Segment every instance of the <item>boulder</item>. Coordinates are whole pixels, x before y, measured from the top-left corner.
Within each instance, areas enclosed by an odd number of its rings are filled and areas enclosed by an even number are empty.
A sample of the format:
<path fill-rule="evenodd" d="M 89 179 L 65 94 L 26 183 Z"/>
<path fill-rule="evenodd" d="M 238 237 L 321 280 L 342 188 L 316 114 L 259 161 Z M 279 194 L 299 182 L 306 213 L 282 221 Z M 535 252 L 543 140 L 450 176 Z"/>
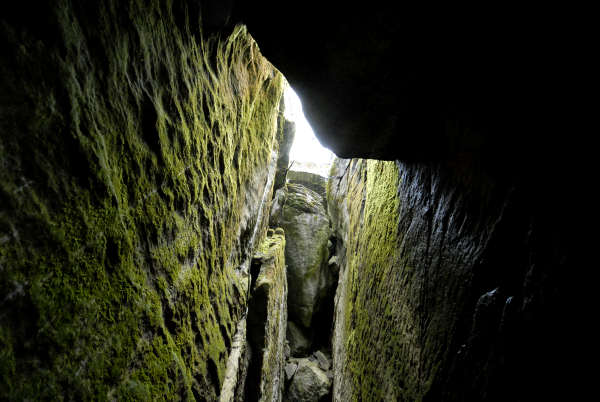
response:
<path fill-rule="evenodd" d="M 325 371 L 329 370 L 331 366 L 331 362 L 330 360 L 322 351 L 318 350 L 313 354 L 314 356 L 317 360 L 320 368 Z"/>
<path fill-rule="evenodd" d="M 285 252 L 289 288 L 288 307 L 290 318 L 305 328 L 311 328 L 313 315 L 330 288 L 337 282 L 336 276 L 329 272 L 327 261 L 329 257 L 328 242 L 330 235 L 330 228 L 329 219 L 324 206 L 322 196 L 306 187 L 299 184 L 288 183 L 283 189 L 278 190 L 273 203 L 270 226 L 279 226 L 285 230 L 287 242 Z"/>
<path fill-rule="evenodd" d="M 303 359 L 298 359 L 298 366 L 284 400 L 298 402 L 315 402 L 329 393 L 331 388 L 331 381 L 325 372 L 319 368 L 318 364 L 305 358 Z"/>
<path fill-rule="evenodd" d="M 288 321 L 287 332 L 287 338 L 289 342 L 291 356 L 304 356 L 309 353 L 311 342 L 309 338 L 304 334 L 303 330 L 292 321 Z"/>
<path fill-rule="evenodd" d="M 287 180 L 291 183 L 296 184 L 300 184 L 314 191 L 320 195 L 325 201 L 326 198 L 326 191 L 327 183 L 328 179 L 318 174 L 308 172 L 300 171 L 290 170 L 287 175 Z"/>

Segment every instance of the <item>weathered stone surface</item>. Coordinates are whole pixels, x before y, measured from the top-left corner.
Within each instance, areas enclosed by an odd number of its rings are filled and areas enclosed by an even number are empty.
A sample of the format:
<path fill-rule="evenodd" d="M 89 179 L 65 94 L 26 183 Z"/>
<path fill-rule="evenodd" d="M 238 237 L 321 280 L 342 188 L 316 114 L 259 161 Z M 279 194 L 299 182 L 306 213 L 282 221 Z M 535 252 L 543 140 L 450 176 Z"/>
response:
<path fill-rule="evenodd" d="M 333 272 L 339 272 L 339 257 L 336 255 L 335 255 L 331 257 L 328 262 L 329 269 Z"/>
<path fill-rule="evenodd" d="M 295 123 L 287 120 L 283 116 L 283 112 L 280 107 L 280 126 L 282 131 L 280 134 L 281 137 L 279 154 L 277 162 L 277 171 L 274 186 L 274 191 L 276 191 L 285 185 L 287 176 L 289 173 L 288 169 L 289 165 L 289 153 L 295 137 Z"/>
<path fill-rule="evenodd" d="M 286 258 L 289 289 L 288 308 L 290 319 L 308 329 L 311 325 L 313 314 L 329 288 L 335 283 L 327 265 L 328 253 L 327 243 L 330 235 L 329 220 L 325 210 L 321 196 L 315 192 L 301 185 L 288 183 L 285 188 L 277 192 L 272 214 L 271 225 L 281 226 L 285 230 L 286 236 Z"/>
<path fill-rule="evenodd" d="M 236 396 L 243 392 L 246 378 L 246 374 L 248 359 L 244 359 L 247 350 L 246 329 L 246 318 L 243 318 L 237 326 L 236 332 L 234 336 L 232 345 L 227 363 L 223 385 L 219 397 L 219 402 L 232 402 L 236 400 Z"/>
<path fill-rule="evenodd" d="M 334 400 L 465 401 L 536 400 L 545 376 L 555 375 L 547 368 L 556 364 L 546 351 L 551 348 L 548 337 L 556 342 L 564 331 L 548 312 L 561 310 L 560 302 L 553 290 L 531 280 L 533 274 L 551 275 L 553 264 L 563 264 L 566 260 L 554 259 L 552 263 L 536 251 L 558 246 L 553 237 L 537 231 L 539 243 L 531 244 L 526 240 L 531 234 L 527 218 L 539 214 L 536 210 L 529 210 L 521 195 L 503 187 L 484 187 L 485 178 L 460 183 L 443 170 L 421 165 L 347 159 L 334 164 L 329 192 L 329 209 L 338 239 L 337 248 L 340 265 L 340 279 L 336 297 L 336 319 L 333 344 L 334 366 Z M 564 245 L 552 252 L 565 256 Z"/>
<path fill-rule="evenodd" d="M 246 389 L 246 400 L 273 401 L 281 401 L 285 379 L 284 375 L 287 314 L 287 283 L 285 261 L 285 239 L 283 235 L 274 233 L 263 241 L 255 258 L 260 261 L 260 267 L 252 291 L 248 307 L 248 340 L 252 350 L 252 355 Z"/>
<path fill-rule="evenodd" d="M 300 184 L 309 189 L 317 193 L 326 201 L 326 197 L 327 178 L 320 175 L 308 172 L 300 171 L 296 171 L 292 169 L 288 173 L 287 179 L 291 183 Z"/>
<path fill-rule="evenodd" d="M 212 38 L 200 34 L 197 1 L 166 2 L 154 0 L 139 2 L 104 1 L 87 3 L 62 1 L 17 2 L 0 13 L 0 282 L 0 400 L 172 400 L 177 399 L 216 400 L 226 375 L 226 365 L 236 327 L 245 311 L 247 286 L 238 270 L 264 234 L 268 205 L 273 156 L 277 152 L 276 125 L 284 78 L 258 53 L 258 48 L 242 26 Z"/>
<path fill-rule="evenodd" d="M 304 334 L 304 330 L 292 321 L 288 321 L 287 334 L 287 338 L 289 342 L 290 348 L 290 354 L 295 357 L 308 355 L 311 345 L 311 340 Z"/>
<path fill-rule="evenodd" d="M 291 362 L 293 363 L 286 363 L 285 367 L 286 379 L 286 380 L 290 380 L 294 375 L 297 369 L 298 365 L 299 364 L 295 363 Z"/>
<path fill-rule="evenodd" d="M 306 358 L 301 359 L 297 359 L 298 366 L 284 400 L 298 402 L 315 402 L 329 393 L 331 386 L 331 382 L 324 371 L 320 369 L 317 363 L 313 362 Z"/>
<path fill-rule="evenodd" d="M 325 371 L 329 370 L 331 366 L 331 362 L 330 360 L 322 351 L 318 350 L 313 354 L 317 360 L 320 368 L 324 371 Z"/>

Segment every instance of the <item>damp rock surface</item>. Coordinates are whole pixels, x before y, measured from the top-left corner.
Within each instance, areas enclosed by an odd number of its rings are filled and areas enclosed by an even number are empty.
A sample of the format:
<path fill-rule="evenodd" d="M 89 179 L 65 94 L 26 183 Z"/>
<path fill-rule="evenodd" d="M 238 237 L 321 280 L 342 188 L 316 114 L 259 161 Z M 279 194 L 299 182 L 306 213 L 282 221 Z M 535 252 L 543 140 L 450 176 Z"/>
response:
<path fill-rule="evenodd" d="M 336 245 L 340 276 L 335 302 L 335 323 L 333 339 L 334 400 L 473 401 L 535 400 L 541 392 L 553 400 L 544 387 L 545 378 L 555 376 L 556 361 L 547 352 L 565 333 L 565 329 L 552 318 L 555 311 L 564 320 L 564 308 L 553 284 L 531 281 L 536 274 L 549 280 L 555 272 L 553 267 L 566 263 L 564 243 L 558 249 L 550 228 L 544 229 L 543 212 L 529 207 L 528 190 L 495 185 L 483 177 L 457 178 L 439 167 L 417 164 L 353 159 L 336 161 L 332 169 L 328 192 L 328 206 L 337 239 Z M 564 353 L 558 352 L 559 361 L 565 361 Z"/>

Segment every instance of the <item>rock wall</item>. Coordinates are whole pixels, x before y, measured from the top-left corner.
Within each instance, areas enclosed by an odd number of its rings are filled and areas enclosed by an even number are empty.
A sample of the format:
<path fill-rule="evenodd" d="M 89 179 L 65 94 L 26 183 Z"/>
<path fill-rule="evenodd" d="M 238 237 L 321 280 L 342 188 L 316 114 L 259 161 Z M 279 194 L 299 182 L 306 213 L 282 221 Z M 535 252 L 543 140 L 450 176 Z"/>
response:
<path fill-rule="evenodd" d="M 248 285 L 243 268 L 265 233 L 271 189 L 277 156 L 276 124 L 283 79 L 263 58 L 243 27 L 216 35 L 201 35 L 198 3 L 185 1 L 118 2 L 110 0 L 95 3 L 62 1 L 22 2 L 0 14 L 0 168 L 0 400 L 104 399 L 115 400 L 215 400 L 225 376 L 225 368 L 236 327 L 245 309 Z"/>
<path fill-rule="evenodd" d="M 285 187 L 277 191 L 273 203 L 270 224 L 282 227 L 286 232 L 286 261 L 288 268 L 289 295 L 288 299 L 289 313 L 293 333 L 295 329 L 303 334 L 299 338 L 308 337 L 308 344 L 313 337 L 315 330 L 323 323 L 317 323 L 313 326 L 315 314 L 319 311 L 328 291 L 335 282 L 335 275 L 329 271 L 328 263 L 329 253 L 330 222 L 321 195 L 297 182 L 290 180 Z M 303 177 L 317 176 L 310 173 L 302 173 Z M 292 351 L 296 351 L 295 342 L 292 342 Z M 325 179 L 320 177 L 324 187 Z M 300 172 L 288 172 L 294 173 L 297 177 Z"/>
<path fill-rule="evenodd" d="M 247 323 L 248 327 L 248 339 L 252 352 L 251 362 L 246 387 L 246 401 L 281 401 L 283 392 L 284 381 L 285 345 L 287 322 L 287 306 L 288 288 L 286 275 L 285 252 L 285 239 L 283 230 L 279 228 L 269 234 L 261 246 L 253 261 L 256 267 L 257 273 L 249 302 Z"/>
<path fill-rule="evenodd" d="M 337 253 L 341 271 L 337 292 L 333 346 L 334 368 L 334 400 L 461 401 L 554 400 L 565 392 L 556 369 L 567 360 L 558 345 L 568 337 L 566 310 L 561 297 L 563 286 L 556 275 L 569 263 L 564 245 L 553 228 L 546 227 L 540 209 L 531 208 L 529 190 L 493 185 L 482 177 L 461 183 L 440 168 L 391 162 L 337 159 L 333 167 L 328 192 L 329 209 L 337 237 Z M 556 386 L 549 388 L 544 385 L 550 378 Z"/>

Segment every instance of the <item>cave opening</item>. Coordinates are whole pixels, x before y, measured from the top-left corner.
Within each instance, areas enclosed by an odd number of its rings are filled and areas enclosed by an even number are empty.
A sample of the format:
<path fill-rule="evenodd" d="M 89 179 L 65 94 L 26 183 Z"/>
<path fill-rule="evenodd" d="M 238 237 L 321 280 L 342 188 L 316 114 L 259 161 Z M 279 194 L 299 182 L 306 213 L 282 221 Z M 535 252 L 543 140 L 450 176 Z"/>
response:
<path fill-rule="evenodd" d="M 322 145 L 315 135 L 313 130 L 303 113 L 301 100 L 292 87 L 288 85 L 284 92 L 284 96 L 285 110 L 284 115 L 287 120 L 295 123 L 295 135 L 293 143 L 289 153 L 290 166 L 290 170 L 301 171 L 318 174 L 325 177 L 329 175 L 329 171 L 335 156 L 332 151 Z"/>

